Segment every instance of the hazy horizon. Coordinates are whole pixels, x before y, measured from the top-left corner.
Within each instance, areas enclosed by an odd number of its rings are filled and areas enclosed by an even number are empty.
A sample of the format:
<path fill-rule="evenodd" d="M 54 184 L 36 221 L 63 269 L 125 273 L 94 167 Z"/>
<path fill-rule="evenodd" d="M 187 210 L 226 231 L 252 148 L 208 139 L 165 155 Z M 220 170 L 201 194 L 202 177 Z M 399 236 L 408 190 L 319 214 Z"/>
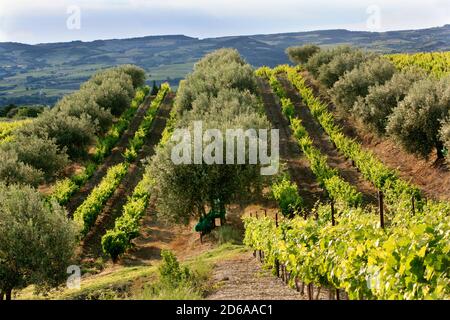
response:
<path fill-rule="evenodd" d="M 317 0 L 312 3 L 304 0 L 259 1 L 255 0 L 192 0 L 188 2 L 181 0 L 168 0 L 163 2 L 151 0 L 80 0 L 76 1 L 62 0 L 57 2 L 50 0 L 2 0 L 0 4 L 0 42 L 19 42 L 28 44 L 119 39 L 164 35 L 184 35 L 199 39 L 244 35 L 285 33 L 337 29 L 346 29 L 352 31 L 366 31 L 379 32 L 403 30 L 411 30 L 438 27 L 450 23 L 450 2 L 445 0 L 431 0 L 426 3 L 416 0 L 407 1 L 369 0 L 346 0 L 335 2 Z"/>
<path fill-rule="evenodd" d="M 243 34 L 224 35 L 213 37 L 206 37 L 202 38 L 187 34 L 152 34 L 136 36 L 129 36 L 110 38 L 101 38 L 90 40 L 86 40 L 76 39 L 65 41 L 43 42 L 30 43 L 13 41 L 0 41 L 0 43 L 18 43 L 31 45 L 48 44 L 62 43 L 73 42 L 82 42 L 87 43 L 97 41 L 120 40 L 124 40 L 136 38 L 152 37 L 175 36 L 183 36 L 187 37 L 201 40 L 218 38 L 222 38 L 243 36 L 268 35 L 284 34 L 295 33 L 300 33 L 325 31 L 334 30 L 344 30 L 354 32 L 371 32 L 366 30 L 354 30 L 341 28 L 331 29 L 314 29 L 308 30 L 288 31 L 272 33 L 265 33 Z M 417 28 L 399 29 L 395 29 L 383 31 L 373 31 L 373 33 L 380 33 L 402 31 L 415 30 L 419 30 L 437 28 L 443 27 L 450 24 L 446 24 L 426 27 Z"/>

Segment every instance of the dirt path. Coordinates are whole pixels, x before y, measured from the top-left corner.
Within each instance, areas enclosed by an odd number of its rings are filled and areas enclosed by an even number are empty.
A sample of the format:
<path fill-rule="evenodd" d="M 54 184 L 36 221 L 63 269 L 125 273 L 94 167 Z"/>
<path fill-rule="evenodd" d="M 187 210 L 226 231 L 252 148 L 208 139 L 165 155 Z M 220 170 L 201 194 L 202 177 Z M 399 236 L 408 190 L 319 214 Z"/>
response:
<path fill-rule="evenodd" d="M 305 289 L 303 294 L 291 288 L 283 282 L 281 278 L 277 278 L 269 271 L 263 269 L 261 263 L 249 252 L 237 256 L 231 259 L 218 262 L 215 266 L 212 278 L 213 283 L 218 288 L 207 297 L 208 300 L 305 300 L 309 299 Z M 328 299 L 329 291 L 322 289 L 318 297 L 321 300 Z M 315 290 L 314 298 L 319 291 Z"/>
<path fill-rule="evenodd" d="M 344 156 L 339 153 L 330 140 L 328 136 L 313 116 L 308 107 L 304 105 L 299 94 L 284 76 L 280 76 L 279 80 L 286 90 L 288 96 L 294 104 L 298 112 L 303 125 L 313 141 L 314 146 L 320 150 L 324 154 L 328 157 L 328 163 L 332 168 L 336 168 L 343 179 L 356 187 L 363 195 L 363 203 L 370 204 L 376 204 L 376 190 L 370 182 L 366 180 L 348 160 Z"/>
<path fill-rule="evenodd" d="M 406 181 L 410 181 L 424 191 L 425 194 L 429 197 L 442 200 L 450 200 L 450 170 L 449 166 L 441 163 L 435 164 L 435 157 L 431 157 L 430 160 L 421 159 L 414 155 L 406 152 L 399 145 L 389 138 L 381 138 L 370 132 L 363 126 L 351 119 L 341 117 L 335 113 L 335 118 L 344 130 L 344 133 L 348 136 L 354 138 L 366 149 L 371 151 L 387 166 L 398 171 L 399 175 Z M 307 72 L 303 72 L 302 75 L 306 80 L 307 84 L 314 90 L 315 94 L 321 97 L 322 101 L 328 103 L 330 110 L 335 110 L 330 98 L 325 91 L 315 79 Z"/>
<path fill-rule="evenodd" d="M 128 128 L 121 137 L 116 146 L 112 150 L 110 155 L 106 157 L 101 165 L 97 169 L 91 178 L 81 187 L 79 191 L 74 194 L 66 205 L 69 215 L 72 216 L 75 211 L 82 203 L 95 187 L 96 187 L 106 174 L 108 169 L 124 161 L 123 153 L 127 147 L 129 140 L 133 137 L 144 117 L 151 103 L 152 97 L 148 96 L 145 100 L 139 107 L 135 115 L 131 121 Z"/>
<path fill-rule="evenodd" d="M 298 145 L 293 138 L 288 122 L 281 112 L 281 108 L 275 98 L 267 81 L 260 79 L 258 80 L 261 94 L 268 119 L 271 121 L 273 127 L 279 129 L 280 141 L 280 158 L 282 162 L 286 163 L 291 177 L 297 184 L 300 194 L 304 200 L 305 204 L 308 209 L 313 207 L 317 200 L 324 200 L 324 195 L 316 180 L 314 175 L 310 168 L 308 161 L 301 152 Z"/>
<path fill-rule="evenodd" d="M 169 93 L 165 98 L 152 124 L 149 135 L 145 142 L 143 147 L 139 153 L 137 159 L 130 165 L 126 175 L 112 196 L 107 202 L 102 212 L 99 216 L 96 222 L 84 239 L 81 246 L 83 258 L 92 259 L 103 255 L 101 248 L 101 238 L 108 228 L 113 227 L 116 217 L 121 216 L 122 206 L 127 202 L 127 197 L 131 195 L 135 187 L 141 179 L 144 172 L 144 167 L 142 160 L 152 155 L 155 147 L 159 142 L 171 109 L 172 101 L 174 97 L 174 93 Z"/>

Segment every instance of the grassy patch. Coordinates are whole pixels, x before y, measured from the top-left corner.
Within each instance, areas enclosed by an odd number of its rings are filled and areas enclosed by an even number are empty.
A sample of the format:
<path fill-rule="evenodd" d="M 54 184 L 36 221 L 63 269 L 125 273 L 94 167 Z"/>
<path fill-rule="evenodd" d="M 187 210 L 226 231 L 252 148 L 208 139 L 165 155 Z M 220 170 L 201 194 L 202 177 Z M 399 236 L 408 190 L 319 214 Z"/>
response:
<path fill-rule="evenodd" d="M 16 297 L 16 299 L 43 299 L 66 300 L 95 299 L 140 299 L 151 296 L 149 287 L 159 281 L 158 265 L 146 266 L 123 267 L 117 266 L 111 270 L 107 270 L 99 274 L 83 278 L 80 289 L 69 289 L 65 288 L 55 289 L 49 292 L 46 296 L 34 294 L 34 287 L 29 287 L 21 290 Z M 209 276 L 215 262 L 229 259 L 248 250 L 247 248 L 241 245 L 233 245 L 228 243 L 186 260 L 182 265 L 187 267 L 193 273 L 197 275 L 197 279 L 207 279 Z M 186 287 L 160 293 L 160 299 L 165 298 L 170 299 L 195 298 L 200 299 L 201 295 L 196 296 L 198 291 L 192 291 L 190 287 Z M 200 288 L 201 291 L 206 289 Z"/>

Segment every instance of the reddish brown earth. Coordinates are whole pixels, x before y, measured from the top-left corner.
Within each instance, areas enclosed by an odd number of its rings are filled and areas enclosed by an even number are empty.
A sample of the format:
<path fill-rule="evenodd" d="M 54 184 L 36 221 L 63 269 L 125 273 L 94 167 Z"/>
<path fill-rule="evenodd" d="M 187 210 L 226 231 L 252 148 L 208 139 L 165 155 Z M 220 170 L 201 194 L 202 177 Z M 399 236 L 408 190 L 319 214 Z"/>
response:
<path fill-rule="evenodd" d="M 103 255 L 101 248 L 101 238 L 106 231 L 114 226 L 114 222 L 117 217 L 121 215 L 123 205 L 127 202 L 127 197 L 131 195 L 134 189 L 141 179 L 145 169 L 142 160 L 153 155 L 155 147 L 159 142 L 171 109 L 172 103 L 174 97 L 174 93 L 169 93 L 165 98 L 154 119 L 148 136 L 142 148 L 138 154 L 137 158 L 129 167 L 127 173 L 114 193 L 107 202 L 94 225 L 84 239 L 82 243 L 82 257 L 86 259 L 93 259 Z"/>
<path fill-rule="evenodd" d="M 279 80 L 285 89 L 288 96 L 294 104 L 298 112 L 303 125 L 313 141 L 313 145 L 321 151 L 321 153 L 327 156 L 328 163 L 332 168 L 336 168 L 343 179 L 353 185 L 363 196 L 363 202 L 367 204 L 375 204 L 377 191 L 370 182 L 365 179 L 351 163 L 342 155 L 338 151 L 334 146 L 328 136 L 313 116 L 307 106 L 303 102 L 298 92 L 285 77 L 281 76 L 280 75 Z"/>
<path fill-rule="evenodd" d="M 273 128 L 279 129 L 280 141 L 280 158 L 281 162 L 286 164 L 292 180 L 296 182 L 300 194 L 305 202 L 305 206 L 310 209 L 319 200 L 324 200 L 324 195 L 322 190 L 318 184 L 306 158 L 301 152 L 298 145 L 294 139 L 287 120 L 281 113 L 281 108 L 271 90 L 270 85 L 265 81 L 259 78 L 259 86 L 264 105 L 268 118 L 271 123 Z"/>
<path fill-rule="evenodd" d="M 75 211 L 82 203 L 85 199 L 100 182 L 106 174 L 108 169 L 124 161 L 123 154 L 127 147 L 129 140 L 133 137 L 144 117 L 151 103 L 152 97 L 147 97 L 143 103 L 139 107 L 135 115 L 131 121 L 128 128 L 121 137 L 116 146 L 112 150 L 109 156 L 106 157 L 101 165 L 97 169 L 91 178 L 74 194 L 66 205 L 69 215 L 72 216 Z"/>

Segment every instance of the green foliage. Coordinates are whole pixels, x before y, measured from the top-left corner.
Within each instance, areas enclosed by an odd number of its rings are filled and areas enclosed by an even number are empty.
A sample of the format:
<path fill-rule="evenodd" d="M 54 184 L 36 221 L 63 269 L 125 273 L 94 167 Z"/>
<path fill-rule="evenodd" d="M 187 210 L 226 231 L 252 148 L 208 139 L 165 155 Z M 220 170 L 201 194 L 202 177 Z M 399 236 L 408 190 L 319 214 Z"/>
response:
<path fill-rule="evenodd" d="M 326 50 L 321 50 L 317 52 L 310 57 L 304 67 L 316 77 L 319 75 L 319 70 L 321 66 L 327 64 L 331 62 L 335 56 L 346 53 L 350 53 L 353 49 L 349 46 L 340 46 Z"/>
<path fill-rule="evenodd" d="M 36 169 L 41 171 L 47 181 L 58 175 L 65 167 L 68 163 L 68 159 L 67 155 L 59 150 L 54 139 L 41 138 L 33 135 L 29 136 L 19 134 L 15 136 L 13 141 L 0 145 L 0 153 L 4 152 L 7 150 L 13 150 L 17 155 L 18 161 L 31 166 Z"/>
<path fill-rule="evenodd" d="M 129 147 L 125 150 L 124 155 L 125 159 L 130 162 L 136 159 L 138 152 L 143 145 L 146 137 L 150 131 L 154 118 L 167 93 L 170 91 L 170 87 L 168 83 L 163 83 L 157 95 L 152 101 L 143 120 L 140 125 L 138 129 L 133 137 L 129 142 Z"/>
<path fill-rule="evenodd" d="M 56 143 L 61 150 L 65 149 L 71 159 L 81 157 L 86 155 L 87 147 L 93 143 L 97 128 L 88 115 L 82 114 L 80 118 L 69 116 L 64 113 L 50 110 L 42 113 L 42 115 L 26 126 L 21 127 L 18 132 L 26 136 L 37 136 L 43 138 L 47 138 L 54 139 Z"/>
<path fill-rule="evenodd" d="M 106 175 L 77 209 L 74 214 L 74 220 L 82 225 L 82 235 L 86 235 L 95 222 L 104 205 L 116 189 L 127 172 L 128 168 L 128 163 L 122 163 L 110 168 L 109 168 Z"/>
<path fill-rule="evenodd" d="M 88 162 L 85 168 L 81 173 L 57 182 L 54 187 L 51 195 L 61 206 L 68 202 L 70 198 L 81 186 L 85 184 L 88 179 L 93 175 L 98 166 L 111 151 L 125 131 L 128 127 L 138 108 L 144 100 L 149 91 L 149 87 L 143 87 L 136 90 L 136 95 L 131 104 L 131 107 L 125 111 L 117 121 L 109 130 L 106 135 L 100 138 L 97 142 L 95 151 L 92 157 L 92 161 Z"/>
<path fill-rule="evenodd" d="M 299 213 L 302 207 L 303 201 L 298 192 L 298 188 L 295 182 L 291 182 L 290 178 L 287 176 L 283 176 L 280 180 L 276 182 L 271 185 L 271 189 L 274 199 L 277 201 L 283 215 L 287 217 L 291 217 Z"/>
<path fill-rule="evenodd" d="M 0 145 L 6 139 L 11 137 L 14 133 L 14 131 L 23 126 L 27 124 L 31 123 L 31 120 L 20 120 L 18 121 L 13 121 L 9 122 L 0 121 Z"/>
<path fill-rule="evenodd" d="M 133 86 L 135 89 L 141 87 L 143 87 L 145 84 L 146 75 L 145 70 L 135 65 L 127 64 L 123 65 L 121 65 L 115 68 L 118 70 L 122 72 L 123 72 L 131 77 Z"/>
<path fill-rule="evenodd" d="M 174 106 L 176 111 L 181 113 L 185 110 L 190 110 L 192 106 L 193 101 L 203 94 L 209 97 L 215 97 L 223 88 L 236 89 L 240 91 L 248 90 L 252 93 L 256 93 L 257 86 L 251 66 L 247 64 L 235 49 L 220 49 L 206 55 L 195 64 L 193 72 L 187 76 L 185 81 L 181 81 L 177 93 Z"/>
<path fill-rule="evenodd" d="M 284 111 L 293 108 L 292 102 L 288 99 L 284 90 L 280 90 L 281 85 L 274 74 L 267 70 L 259 73 L 269 77 L 271 86 L 273 90 L 281 98 L 283 113 L 287 114 L 294 137 L 296 138 L 302 151 L 308 159 L 311 169 L 315 175 L 321 187 L 327 191 L 329 197 L 336 201 L 343 202 L 350 206 L 357 206 L 361 204 L 362 200 L 362 195 L 356 189 L 356 188 L 338 176 L 337 170 L 330 167 L 327 162 L 327 157 L 321 153 L 319 149 L 315 148 L 311 139 L 302 124 L 300 119 L 294 117 L 294 111 Z M 275 190 L 279 191 L 278 198 L 279 205 L 284 215 L 291 216 L 298 208 L 301 204 L 301 199 L 296 199 L 297 187 L 287 179 L 280 184 L 275 184 Z M 282 67 L 280 71 L 286 71 L 296 73 L 296 69 L 291 69 L 288 67 Z M 285 199 L 280 199 L 284 192 Z"/>
<path fill-rule="evenodd" d="M 385 134 L 388 118 L 392 112 L 397 106 L 404 99 L 414 82 L 421 80 L 425 77 L 424 73 L 415 69 L 412 69 L 394 74 L 392 78 L 382 85 L 370 86 L 368 94 L 364 97 L 359 97 L 354 106 L 354 113 L 364 124 L 368 125 L 371 129 L 375 130 L 377 134 Z"/>
<path fill-rule="evenodd" d="M 336 53 L 329 63 L 322 64 L 318 71 L 318 80 L 328 88 L 331 88 L 345 73 L 350 71 L 357 67 L 361 64 L 375 58 L 376 56 L 375 54 L 367 53 L 361 50 L 357 49 L 353 49 L 349 52 Z"/>
<path fill-rule="evenodd" d="M 0 109 L 0 117 L 3 117 L 15 119 L 34 118 L 36 117 L 45 110 L 46 106 L 39 105 L 21 106 L 16 106 L 12 104 L 7 106 Z"/>
<path fill-rule="evenodd" d="M 429 74 L 433 75 L 440 78 L 450 74 L 450 52 L 425 52 L 410 54 L 398 54 L 386 55 L 395 65 L 399 70 L 403 70 L 412 67 L 417 67 L 423 70 Z"/>
<path fill-rule="evenodd" d="M 6 185 L 17 184 L 30 185 L 36 187 L 43 181 L 43 172 L 29 165 L 19 161 L 17 153 L 13 150 L 8 150 L 0 153 L 0 181 Z"/>
<path fill-rule="evenodd" d="M 67 203 L 70 199 L 71 196 L 79 189 L 79 185 L 69 178 L 67 178 L 57 181 L 53 188 L 53 190 L 50 197 L 54 199 L 58 204 L 63 205 Z"/>
<path fill-rule="evenodd" d="M 379 228 L 377 216 L 372 212 L 367 212 L 360 208 L 337 208 L 339 213 L 336 226 L 332 226 L 329 219 L 304 219 L 299 217 L 289 220 L 283 220 L 277 229 L 273 220 L 266 218 L 259 219 L 245 218 L 245 234 L 244 243 L 256 250 L 263 250 L 265 254 L 265 264 L 273 268 L 275 260 L 285 265 L 292 279 L 298 278 L 307 284 L 312 283 L 319 286 L 333 287 L 345 290 L 351 299 L 448 299 L 450 295 L 449 279 L 449 235 L 447 231 L 450 226 L 449 212 L 450 208 L 447 204 L 428 203 L 421 215 L 410 216 L 409 207 L 399 207 L 394 216 L 399 217 L 386 229 Z M 326 212 L 323 207 L 318 207 L 319 216 Z"/>
<path fill-rule="evenodd" d="M 125 233 L 119 230 L 109 230 L 102 236 L 101 243 L 104 252 L 108 254 L 111 258 L 114 263 L 116 262 L 119 256 L 127 250 L 129 243 Z"/>
<path fill-rule="evenodd" d="M 396 207 L 400 200 L 406 199 L 409 203 L 412 196 L 419 200 L 421 195 L 418 188 L 400 179 L 395 171 L 387 167 L 369 151 L 362 148 L 360 144 L 344 135 L 341 128 L 334 123 L 334 117 L 328 110 L 327 105 L 314 96 L 313 91 L 306 85 L 305 81 L 297 71 L 296 69 L 290 68 L 287 72 L 288 77 L 291 82 L 298 90 L 303 100 L 313 115 L 318 121 L 338 150 L 348 158 L 353 160 L 363 176 L 377 188 L 383 191 L 386 197 L 388 206 Z M 304 130 L 293 128 L 294 134 L 300 135 Z"/>
<path fill-rule="evenodd" d="M 299 64 L 305 64 L 311 56 L 315 54 L 320 51 L 320 47 L 316 45 L 312 44 L 306 44 L 306 45 L 294 47 L 290 47 L 286 49 L 286 53 L 291 61 L 294 63 Z"/>
<path fill-rule="evenodd" d="M 114 115 L 120 115 L 125 110 L 130 107 L 132 97 L 134 96 L 134 91 L 131 78 L 123 73 L 117 77 L 106 78 L 98 85 L 92 82 L 89 82 L 82 86 L 82 90 L 91 96 L 99 106 L 108 110 Z"/>
<path fill-rule="evenodd" d="M 174 288 L 181 286 L 184 282 L 189 281 L 191 276 L 188 268 L 181 266 L 176 257 L 171 251 L 165 250 L 161 251 L 162 262 L 158 269 L 159 269 L 160 280 L 162 284 Z"/>
<path fill-rule="evenodd" d="M 193 300 L 202 299 L 206 293 L 207 281 L 211 272 L 211 265 L 203 260 L 197 260 L 190 263 L 189 267 L 180 264 L 174 254 L 164 249 L 161 253 L 163 259 L 158 269 L 159 273 L 159 281 L 153 284 L 145 286 L 141 299 L 147 300 Z"/>
<path fill-rule="evenodd" d="M 94 100 L 93 96 L 87 90 L 81 90 L 64 97 L 54 106 L 54 112 L 60 112 L 66 115 L 79 118 L 85 115 L 89 116 L 90 120 L 94 123 L 99 132 L 96 133 L 104 133 L 111 124 L 113 119 L 111 112 L 106 108 L 100 107 Z"/>
<path fill-rule="evenodd" d="M 139 221 L 144 216 L 150 196 L 149 190 L 152 179 L 149 168 L 147 167 L 141 180 L 135 188 L 132 195 L 128 199 L 122 210 L 122 215 L 116 219 L 114 228 L 107 231 L 105 235 L 102 238 L 102 247 L 104 252 L 110 255 L 113 261 L 116 261 L 119 256 L 132 246 L 131 241 L 139 235 Z"/>
<path fill-rule="evenodd" d="M 396 70 L 392 63 L 385 58 L 379 57 L 360 64 L 360 65 L 349 72 L 345 73 L 334 85 L 329 91 L 333 101 L 340 110 L 348 113 L 352 110 L 355 103 L 359 97 L 365 97 L 369 92 L 369 87 L 377 85 L 381 85 L 392 78 Z"/>
<path fill-rule="evenodd" d="M 73 222 L 67 219 L 65 210 L 55 203 L 47 203 L 38 191 L 28 186 L 21 187 L 16 185 L 7 186 L 0 182 L 0 291 L 1 297 L 5 294 L 9 295 L 12 289 L 24 287 L 33 284 L 38 290 L 58 285 L 67 279 L 66 269 L 71 263 L 76 245 L 76 240 L 77 227 Z"/>
<path fill-rule="evenodd" d="M 387 132 L 395 138 L 407 151 L 418 154 L 424 157 L 428 157 L 434 148 L 437 152 L 438 157 L 443 157 L 443 144 L 439 136 L 440 123 L 446 118 L 449 113 L 450 107 L 450 77 L 443 78 L 439 81 L 432 79 L 427 79 L 414 83 L 404 100 L 395 108 L 388 121 Z"/>
<path fill-rule="evenodd" d="M 206 217 L 206 207 L 211 207 L 218 198 L 224 205 L 247 198 L 261 191 L 263 178 L 260 173 L 260 165 L 250 164 L 223 164 L 219 163 L 207 164 L 174 164 L 171 158 L 172 149 L 178 144 L 171 140 L 167 141 L 173 129 L 178 128 L 187 128 L 192 132 L 194 121 L 202 118 L 203 124 L 203 129 L 218 129 L 222 134 L 227 129 L 252 129 L 269 128 L 269 123 L 263 115 L 263 109 L 261 103 L 252 92 L 256 92 L 256 79 L 250 66 L 244 62 L 236 50 L 222 49 L 207 55 L 197 63 L 192 74 L 180 83 L 175 103 L 175 108 L 167 129 L 163 135 L 163 142 L 157 150 L 150 163 L 151 171 L 156 182 L 152 187 L 151 193 L 157 196 L 157 210 L 160 215 L 169 220 L 187 223 L 191 217 L 202 218 Z M 249 158 L 247 141 L 245 159 Z M 227 138 L 222 142 L 225 149 Z"/>
<path fill-rule="evenodd" d="M 124 111 L 118 120 L 108 131 L 105 136 L 101 137 L 97 142 L 95 152 L 93 156 L 93 160 L 97 163 L 101 163 L 105 157 L 109 155 L 111 151 L 120 139 L 120 138 L 126 130 L 137 111 L 139 106 L 142 104 L 145 98 L 147 89 L 144 87 L 136 90 L 136 97 L 132 100 L 130 108 Z"/>
<path fill-rule="evenodd" d="M 292 119 L 295 115 L 295 109 L 294 105 L 290 99 L 288 98 L 282 98 L 281 100 L 281 104 L 282 112 L 286 117 L 288 120 Z"/>

